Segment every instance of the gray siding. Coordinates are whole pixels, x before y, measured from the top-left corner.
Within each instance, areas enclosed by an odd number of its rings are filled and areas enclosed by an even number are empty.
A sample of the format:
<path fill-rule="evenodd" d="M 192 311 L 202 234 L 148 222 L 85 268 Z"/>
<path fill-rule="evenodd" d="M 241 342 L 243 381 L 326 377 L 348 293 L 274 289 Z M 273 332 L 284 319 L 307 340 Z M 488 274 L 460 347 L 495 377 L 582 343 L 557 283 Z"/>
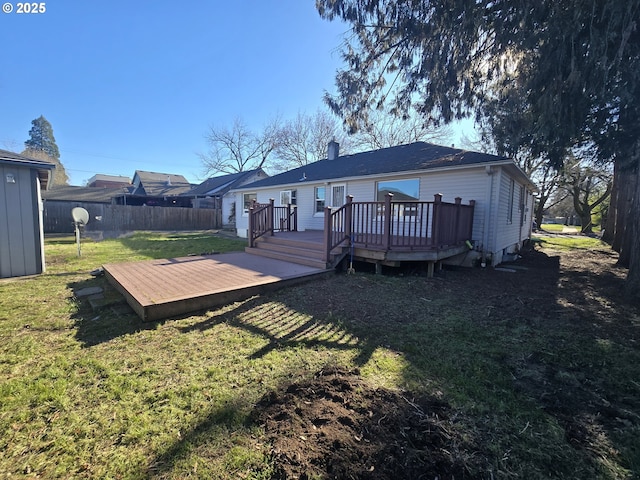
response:
<path fill-rule="evenodd" d="M 0 278 L 37 274 L 43 272 L 40 225 L 40 212 L 38 200 L 37 177 L 36 171 L 24 167 L 0 166 Z M 16 183 L 6 183 L 7 175 L 13 175 Z"/>

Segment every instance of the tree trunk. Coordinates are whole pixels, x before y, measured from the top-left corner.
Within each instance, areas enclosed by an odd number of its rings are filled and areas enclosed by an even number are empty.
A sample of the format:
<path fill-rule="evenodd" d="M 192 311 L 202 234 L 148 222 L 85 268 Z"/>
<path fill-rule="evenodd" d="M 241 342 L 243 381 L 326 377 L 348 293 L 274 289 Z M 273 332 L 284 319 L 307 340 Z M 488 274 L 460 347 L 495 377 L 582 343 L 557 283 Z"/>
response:
<path fill-rule="evenodd" d="M 633 239 L 633 226 L 636 219 L 633 208 L 635 191 L 638 184 L 638 173 L 631 171 L 621 171 L 619 176 L 621 180 L 619 185 L 616 227 L 614 241 L 611 247 L 620 254 L 617 265 L 628 268 L 630 265 L 630 261 Z"/>
<path fill-rule="evenodd" d="M 612 189 L 606 223 L 602 226 L 604 229 L 601 239 L 610 245 L 613 245 L 616 228 L 616 220 L 618 209 L 618 195 L 620 178 L 619 177 L 619 167 L 614 163 L 613 187 Z"/>
<path fill-rule="evenodd" d="M 633 228 L 629 228 L 631 235 L 629 241 L 629 271 L 627 277 L 625 288 L 625 294 L 628 301 L 636 304 L 640 304 L 640 179 L 638 178 L 640 174 L 640 168 L 637 168 L 634 177 L 633 207 L 628 218 L 628 224 Z"/>

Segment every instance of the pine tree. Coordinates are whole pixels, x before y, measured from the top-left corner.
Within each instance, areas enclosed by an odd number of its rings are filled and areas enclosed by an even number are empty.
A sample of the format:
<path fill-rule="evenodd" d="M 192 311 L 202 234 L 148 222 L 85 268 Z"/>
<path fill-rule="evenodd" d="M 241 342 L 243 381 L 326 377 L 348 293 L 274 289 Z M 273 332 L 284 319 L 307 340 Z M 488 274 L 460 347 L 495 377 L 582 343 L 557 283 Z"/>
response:
<path fill-rule="evenodd" d="M 43 115 L 32 121 L 32 127 L 29 132 L 29 138 L 25 143 L 26 148 L 22 153 L 27 157 L 48 161 L 57 165 L 54 173 L 52 185 L 67 185 L 69 180 L 65 169 L 60 160 L 60 153 L 53 134 L 53 129 L 50 123 Z"/>
<path fill-rule="evenodd" d="M 32 123 L 32 127 L 29 132 L 29 139 L 25 143 L 26 150 L 44 151 L 49 156 L 55 159 L 59 160 L 60 156 L 59 150 L 53 134 L 53 129 L 49 121 L 42 115 L 30 123 Z"/>

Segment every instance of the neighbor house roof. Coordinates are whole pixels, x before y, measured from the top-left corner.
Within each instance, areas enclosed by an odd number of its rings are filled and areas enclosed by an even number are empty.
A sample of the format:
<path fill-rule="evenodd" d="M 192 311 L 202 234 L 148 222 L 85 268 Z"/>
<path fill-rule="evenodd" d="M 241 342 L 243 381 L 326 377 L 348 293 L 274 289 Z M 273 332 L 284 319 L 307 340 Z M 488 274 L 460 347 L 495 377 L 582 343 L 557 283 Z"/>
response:
<path fill-rule="evenodd" d="M 47 191 L 42 194 L 43 199 L 47 200 L 56 201 L 86 202 L 99 203 L 111 203 L 112 198 L 118 195 L 122 195 L 123 191 L 111 188 L 68 186 L 56 186 Z"/>
<path fill-rule="evenodd" d="M 96 182 L 108 182 L 116 184 L 127 185 L 131 183 L 130 177 L 115 175 L 97 174 L 87 180 L 87 184 L 90 185 Z"/>
<path fill-rule="evenodd" d="M 154 197 L 171 196 L 178 196 L 191 190 L 192 186 L 184 176 L 180 175 L 136 170 L 133 181 L 136 188 L 133 193 L 133 195 Z"/>
<path fill-rule="evenodd" d="M 205 181 L 188 192 L 188 195 L 196 195 L 200 196 L 205 195 L 223 195 L 233 188 L 240 185 L 245 180 L 255 174 L 267 176 L 261 168 L 258 169 L 220 176 L 210 178 Z"/>
<path fill-rule="evenodd" d="M 47 189 L 52 176 L 52 171 L 56 168 L 54 163 L 43 160 L 39 160 L 27 157 L 23 155 L 4 150 L 0 150 L 0 164 L 5 164 L 21 166 L 36 169 L 41 186 L 43 190 Z"/>
<path fill-rule="evenodd" d="M 453 148 L 422 142 L 414 143 L 348 155 L 340 156 L 332 160 L 325 159 L 243 186 L 242 189 L 298 184 L 339 179 L 436 169 L 444 169 L 484 164 L 513 164 L 513 161 L 505 157 Z"/>

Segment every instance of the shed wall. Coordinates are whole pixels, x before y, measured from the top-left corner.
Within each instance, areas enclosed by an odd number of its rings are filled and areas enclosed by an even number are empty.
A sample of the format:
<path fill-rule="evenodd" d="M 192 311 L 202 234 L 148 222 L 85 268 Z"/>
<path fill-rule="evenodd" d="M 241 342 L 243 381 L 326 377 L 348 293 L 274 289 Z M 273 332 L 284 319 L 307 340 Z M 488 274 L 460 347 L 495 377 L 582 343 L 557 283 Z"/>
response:
<path fill-rule="evenodd" d="M 41 243 L 40 218 L 37 184 L 38 180 L 36 171 L 25 167 L 0 166 L 0 278 L 30 275 L 42 273 L 44 267 Z M 16 181 L 10 184 L 7 180 L 8 175 Z"/>

